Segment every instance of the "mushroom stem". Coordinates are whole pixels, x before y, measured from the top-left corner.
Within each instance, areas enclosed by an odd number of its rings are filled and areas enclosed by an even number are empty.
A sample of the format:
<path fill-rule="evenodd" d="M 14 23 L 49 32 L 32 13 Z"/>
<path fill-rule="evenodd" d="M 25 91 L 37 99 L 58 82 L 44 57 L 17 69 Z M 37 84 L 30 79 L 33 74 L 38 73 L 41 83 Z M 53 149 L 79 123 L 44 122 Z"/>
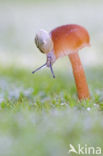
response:
<path fill-rule="evenodd" d="M 72 65 L 73 72 L 75 81 L 78 94 L 78 97 L 81 101 L 82 99 L 86 99 L 90 98 L 90 95 L 87 82 L 86 79 L 86 78 L 82 64 L 80 60 L 80 58 L 77 52 L 71 54 L 69 54 L 69 58 Z"/>

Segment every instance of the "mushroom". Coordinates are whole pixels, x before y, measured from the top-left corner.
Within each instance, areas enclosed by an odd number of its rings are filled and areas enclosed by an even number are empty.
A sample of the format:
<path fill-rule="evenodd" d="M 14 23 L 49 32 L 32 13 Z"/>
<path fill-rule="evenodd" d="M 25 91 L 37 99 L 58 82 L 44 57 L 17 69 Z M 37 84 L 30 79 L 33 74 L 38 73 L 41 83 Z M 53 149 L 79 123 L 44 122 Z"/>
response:
<path fill-rule="evenodd" d="M 72 24 L 68 25 L 64 25 L 56 28 L 49 33 L 43 30 L 39 30 L 41 31 L 37 33 L 35 38 L 35 42 L 37 46 L 40 50 L 41 52 L 46 54 L 47 58 L 47 59 L 46 63 L 42 66 L 38 68 L 34 71 L 31 73 L 34 73 L 44 67 L 49 67 L 51 70 L 53 77 L 55 77 L 52 67 L 52 66 L 57 59 L 64 56 L 68 56 L 70 60 L 72 67 L 75 81 L 78 95 L 78 97 L 81 101 L 81 99 L 86 99 L 90 98 L 90 95 L 87 82 L 86 79 L 83 67 L 79 57 L 78 52 L 80 49 L 90 45 L 90 40 L 89 35 L 87 31 L 84 27 L 75 24 Z"/>

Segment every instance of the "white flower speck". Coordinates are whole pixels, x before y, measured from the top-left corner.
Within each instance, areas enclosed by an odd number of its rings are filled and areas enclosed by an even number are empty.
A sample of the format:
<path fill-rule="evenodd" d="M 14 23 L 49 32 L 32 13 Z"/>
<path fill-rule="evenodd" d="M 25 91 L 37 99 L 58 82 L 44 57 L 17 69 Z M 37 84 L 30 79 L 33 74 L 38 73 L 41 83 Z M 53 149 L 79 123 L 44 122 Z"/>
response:
<path fill-rule="evenodd" d="M 89 107 L 88 106 L 87 111 L 90 111 L 92 109 Z"/>

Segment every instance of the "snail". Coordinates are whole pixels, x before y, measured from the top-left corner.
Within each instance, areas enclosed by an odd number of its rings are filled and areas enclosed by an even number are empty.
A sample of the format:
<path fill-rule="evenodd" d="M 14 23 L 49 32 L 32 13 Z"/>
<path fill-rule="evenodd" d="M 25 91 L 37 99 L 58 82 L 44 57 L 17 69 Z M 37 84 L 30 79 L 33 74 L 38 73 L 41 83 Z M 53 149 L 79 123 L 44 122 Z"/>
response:
<path fill-rule="evenodd" d="M 41 30 L 36 34 L 35 38 L 35 42 L 38 49 L 39 47 L 39 50 L 43 53 L 47 55 L 47 62 L 45 64 L 38 68 L 34 71 L 31 73 L 34 73 L 42 68 L 49 67 L 53 76 L 54 79 L 55 77 L 53 70 L 52 65 L 56 60 L 56 58 L 53 51 L 53 42 L 50 35 L 47 31 L 43 30 Z"/>

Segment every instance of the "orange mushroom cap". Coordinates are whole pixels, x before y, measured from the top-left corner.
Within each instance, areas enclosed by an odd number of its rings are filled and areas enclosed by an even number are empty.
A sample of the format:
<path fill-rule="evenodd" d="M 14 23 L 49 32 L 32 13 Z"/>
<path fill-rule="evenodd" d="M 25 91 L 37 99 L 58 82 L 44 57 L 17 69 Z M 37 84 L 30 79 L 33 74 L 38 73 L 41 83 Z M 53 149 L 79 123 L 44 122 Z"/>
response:
<path fill-rule="evenodd" d="M 56 57 L 57 58 L 63 56 L 68 55 L 74 52 L 76 52 L 80 49 L 86 46 L 89 46 L 90 44 L 90 40 L 89 35 L 86 29 L 81 26 L 73 24 L 69 24 L 71 25 L 65 25 L 58 27 L 51 31 L 51 36 L 54 46 L 54 53 Z"/>

